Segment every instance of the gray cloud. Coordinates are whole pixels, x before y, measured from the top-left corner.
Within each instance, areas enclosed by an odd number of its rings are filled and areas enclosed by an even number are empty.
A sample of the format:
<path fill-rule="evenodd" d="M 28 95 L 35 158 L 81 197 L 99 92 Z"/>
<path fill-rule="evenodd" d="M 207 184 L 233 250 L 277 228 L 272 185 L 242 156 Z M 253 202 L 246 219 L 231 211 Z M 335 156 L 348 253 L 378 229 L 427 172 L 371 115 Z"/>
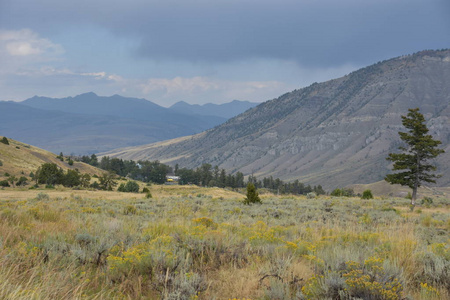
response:
<path fill-rule="evenodd" d="M 89 1 L 85 0 L 69 2 L 52 0 L 35 1 L 17 0 L 3 0 L 8 14 L 0 13 L 0 26 L 32 27 L 49 33 L 80 24 L 93 24 L 106 28 L 118 35 L 134 37 L 141 42 L 135 52 L 137 59 L 174 60 L 196 62 L 224 62 L 244 60 L 252 58 L 293 60 L 304 66 L 336 66 L 348 63 L 361 65 L 427 48 L 445 48 L 450 46 L 450 13 L 448 0 L 396 0 L 358 1 L 354 0 L 332 1 L 257 1 L 253 0 L 241 1 L 223 0 L 213 1 L 187 0 L 159 1 Z"/>

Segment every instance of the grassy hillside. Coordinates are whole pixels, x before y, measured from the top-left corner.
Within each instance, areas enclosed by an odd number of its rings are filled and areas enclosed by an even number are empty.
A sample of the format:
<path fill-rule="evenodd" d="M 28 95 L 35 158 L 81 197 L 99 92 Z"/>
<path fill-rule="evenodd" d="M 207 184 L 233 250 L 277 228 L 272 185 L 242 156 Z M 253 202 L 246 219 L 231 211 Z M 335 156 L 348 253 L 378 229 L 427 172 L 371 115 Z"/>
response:
<path fill-rule="evenodd" d="M 448 197 L 436 196 L 432 204 L 417 207 L 414 212 L 410 212 L 407 199 L 391 198 L 367 200 L 326 197 L 308 199 L 304 197 L 262 195 L 263 205 L 246 206 L 242 202 L 243 194 L 215 188 L 201 188 L 194 186 L 153 186 L 149 187 L 154 198 L 148 199 L 142 194 L 82 190 L 76 191 L 60 188 L 53 190 L 29 190 L 9 189 L 1 191 L 0 210 L 0 299 L 267 299 L 337 299 L 337 295 L 350 299 L 450 299 L 450 261 L 449 235 L 450 227 L 450 209 Z"/>
<path fill-rule="evenodd" d="M 2 166 L 0 166 L 0 181 L 5 172 L 15 176 L 28 176 L 31 172 L 35 172 L 39 166 L 45 163 L 54 163 L 64 170 L 71 169 L 77 169 L 82 173 L 95 174 L 99 175 L 103 172 L 99 169 L 84 163 L 78 162 L 74 162 L 71 167 L 66 160 L 64 162 L 58 159 L 56 154 L 50 152 L 9 138 L 9 146 L 0 142 L 0 161 L 2 162 Z"/>

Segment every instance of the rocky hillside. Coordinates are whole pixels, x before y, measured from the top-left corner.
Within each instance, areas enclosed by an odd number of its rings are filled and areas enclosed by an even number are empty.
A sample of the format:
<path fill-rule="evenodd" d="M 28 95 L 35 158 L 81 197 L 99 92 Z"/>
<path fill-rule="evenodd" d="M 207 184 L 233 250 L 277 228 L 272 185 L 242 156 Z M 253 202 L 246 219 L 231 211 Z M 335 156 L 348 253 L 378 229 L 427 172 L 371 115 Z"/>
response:
<path fill-rule="evenodd" d="M 215 128 L 195 136 L 138 147 L 112 151 L 108 155 L 136 159 L 158 159 L 164 162 L 193 168 L 206 162 L 231 171 L 239 171 L 260 177 L 271 175 L 286 180 L 298 179 L 306 183 L 321 184 L 329 188 L 356 183 L 368 183 L 381 180 L 390 170 L 389 163 L 385 159 L 388 153 L 396 150 L 401 143 L 397 132 L 403 130 L 400 116 L 407 113 L 408 108 L 419 107 L 426 118 L 432 135 L 443 142 L 443 147 L 446 151 L 437 161 L 440 172 L 444 174 L 439 183 L 444 186 L 450 183 L 450 50 L 425 51 L 384 61 L 359 70 L 340 78 L 293 91 L 259 105 Z"/>

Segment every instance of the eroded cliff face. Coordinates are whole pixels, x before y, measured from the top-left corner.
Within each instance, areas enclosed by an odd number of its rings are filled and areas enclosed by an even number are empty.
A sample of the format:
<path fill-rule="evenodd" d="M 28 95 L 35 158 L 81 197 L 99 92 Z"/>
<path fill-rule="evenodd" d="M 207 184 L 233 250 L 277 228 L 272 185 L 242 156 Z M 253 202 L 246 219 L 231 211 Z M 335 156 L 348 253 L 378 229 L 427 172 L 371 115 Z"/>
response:
<path fill-rule="evenodd" d="M 237 171 L 262 177 L 272 175 L 285 180 L 298 179 L 307 183 L 324 185 L 330 188 L 355 183 L 367 183 L 380 180 L 389 172 L 389 163 L 385 159 L 388 153 L 395 151 L 400 144 L 398 131 L 402 131 L 401 116 L 406 114 L 409 108 L 419 107 L 426 118 L 430 133 L 442 142 L 447 151 L 437 161 L 440 172 L 444 174 L 440 181 L 441 185 L 450 184 L 450 76 L 450 51 L 426 51 L 385 61 L 354 72 L 344 77 L 291 92 L 256 107 L 203 134 L 172 143 L 158 144 L 130 149 L 121 152 L 120 156 L 126 158 L 158 159 L 162 161 L 188 167 L 196 167 L 204 163 L 210 163 L 233 172 Z M 109 155 L 118 155 L 113 152 Z"/>

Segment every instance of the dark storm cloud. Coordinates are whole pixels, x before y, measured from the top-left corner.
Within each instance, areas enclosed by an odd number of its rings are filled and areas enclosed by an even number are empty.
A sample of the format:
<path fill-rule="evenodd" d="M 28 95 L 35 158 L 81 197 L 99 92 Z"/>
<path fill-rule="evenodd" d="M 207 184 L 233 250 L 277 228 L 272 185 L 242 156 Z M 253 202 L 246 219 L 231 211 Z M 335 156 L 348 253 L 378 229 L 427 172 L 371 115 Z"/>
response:
<path fill-rule="evenodd" d="M 358 1 L 354 0 L 326 1 L 193 1 L 75 1 L 71 2 L 48 0 L 38 1 L 6 0 L 2 8 L 6 7 L 7 13 L 0 13 L 0 26 L 21 28 L 27 26 L 49 32 L 63 30 L 69 26 L 76 26 L 80 24 L 99 25 L 121 36 L 129 36 L 139 39 L 140 45 L 134 54 L 138 57 L 159 60 L 173 60 L 211 62 L 222 62 L 246 60 L 251 58 L 295 60 L 301 65 L 327 66 L 340 65 L 345 63 L 364 64 L 398 55 L 405 54 L 425 49 L 450 48 L 450 7 L 447 0 L 396 0 Z"/>

